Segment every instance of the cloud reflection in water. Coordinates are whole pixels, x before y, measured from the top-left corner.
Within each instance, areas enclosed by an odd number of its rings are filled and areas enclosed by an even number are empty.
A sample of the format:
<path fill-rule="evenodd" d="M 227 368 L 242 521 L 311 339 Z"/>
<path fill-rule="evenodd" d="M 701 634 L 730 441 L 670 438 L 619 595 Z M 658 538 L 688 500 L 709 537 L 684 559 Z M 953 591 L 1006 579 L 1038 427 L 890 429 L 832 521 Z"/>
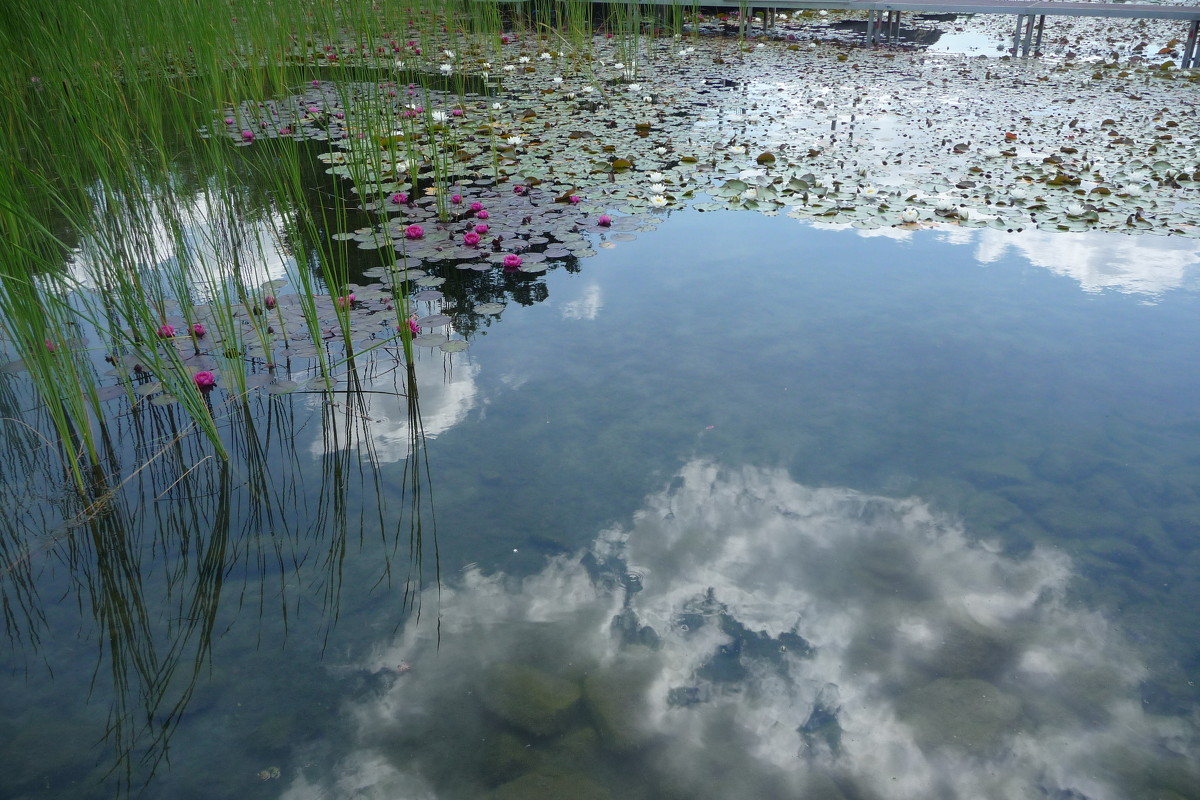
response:
<path fill-rule="evenodd" d="M 350 437 L 315 439 L 310 446 L 310 452 L 317 457 L 332 448 L 363 447 L 363 436 L 369 436 L 374 457 L 381 463 L 394 463 L 408 458 L 412 452 L 414 435 L 404 400 L 394 394 L 404 392 L 400 369 L 392 369 L 380 376 L 366 379 L 364 388 L 384 392 L 384 394 L 365 394 L 360 398 L 369 405 L 363 412 L 357 414 L 363 425 L 349 428 Z M 439 351 L 426 349 L 415 362 L 421 417 L 421 432 L 426 439 L 434 438 L 462 421 L 477 403 L 478 387 L 476 382 L 479 366 L 464 358 L 455 359 L 452 369 L 447 366 L 449 362 Z M 313 394 L 310 404 L 315 407 L 323 403 L 323 395 Z"/>
<path fill-rule="evenodd" d="M 1200 287 L 1200 246 L 1193 239 L 1148 235 L 1140 236 L 1103 232 L 1068 232 L 1031 229 L 1013 232 L 983 228 L 965 228 L 951 225 L 937 229 L 937 237 L 944 242 L 957 245 L 976 245 L 975 259 L 983 264 L 992 264 L 1004 257 L 1011 249 L 1033 265 L 1073 280 L 1086 292 L 1116 291 L 1122 293 L 1155 296 L 1174 290 L 1193 290 Z M 909 241 L 917 231 L 911 228 L 882 227 L 855 231 L 860 238 L 887 238 L 899 241 Z M 813 223 L 814 227 L 825 229 L 852 229 L 848 223 Z"/>
<path fill-rule="evenodd" d="M 360 671 L 379 683 L 349 704 L 358 738 L 333 775 L 297 778 L 284 797 L 657 797 L 1121 798 L 1171 790 L 1185 796 L 1196 779 L 1194 730 L 1184 720 L 1150 716 L 1139 703 L 1138 685 L 1145 671 L 1135 652 L 1099 614 L 1070 606 L 1065 596 L 1071 565 L 1061 553 L 1039 549 L 1015 559 L 971 541 L 959 526 L 919 502 L 795 484 L 782 470 L 729 470 L 693 461 L 665 491 L 649 497 L 629 529 L 606 530 L 583 558 L 559 558 L 525 579 L 471 570 L 443 592 L 440 650 L 433 625 L 422 624 L 378 651 Z"/>

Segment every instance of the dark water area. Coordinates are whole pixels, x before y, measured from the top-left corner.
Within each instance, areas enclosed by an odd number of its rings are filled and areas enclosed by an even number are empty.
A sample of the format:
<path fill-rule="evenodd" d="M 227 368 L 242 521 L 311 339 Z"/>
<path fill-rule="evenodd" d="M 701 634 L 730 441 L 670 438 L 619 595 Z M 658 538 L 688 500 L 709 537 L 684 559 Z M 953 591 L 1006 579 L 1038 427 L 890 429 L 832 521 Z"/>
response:
<path fill-rule="evenodd" d="M 1196 797 L 1196 722 L 1200 637 L 1194 612 L 1200 592 L 1200 315 L 1195 244 L 1168 237 L 977 230 L 838 231 L 752 213 L 665 212 L 656 229 L 612 239 L 582 266 L 546 272 L 533 295 L 449 269 L 445 298 L 507 303 L 502 312 L 475 319 L 470 350 L 452 356 L 421 348 L 415 368 L 425 449 L 416 448 L 402 370 L 379 360 L 362 369 L 363 395 L 266 394 L 224 425 L 235 458 L 225 467 L 184 442 L 190 475 L 151 465 L 119 488 L 107 509 L 38 531 L 9 522 L 5 606 L 10 645 L 0 652 L 0 797 L 101 798 L 128 789 L 152 797 L 1032 797 Z M 179 421 L 164 408 L 115 423 L 129 452 L 156 453 Z M 52 519 L 62 500 L 19 479 L 33 472 L 16 450 L 3 461 L 9 495 Z M 417 572 L 408 547 L 418 529 L 425 549 Z M 23 403 L 11 375 L 0 375 L 12 404 Z M 419 301 L 418 313 L 436 314 L 446 300 Z"/>

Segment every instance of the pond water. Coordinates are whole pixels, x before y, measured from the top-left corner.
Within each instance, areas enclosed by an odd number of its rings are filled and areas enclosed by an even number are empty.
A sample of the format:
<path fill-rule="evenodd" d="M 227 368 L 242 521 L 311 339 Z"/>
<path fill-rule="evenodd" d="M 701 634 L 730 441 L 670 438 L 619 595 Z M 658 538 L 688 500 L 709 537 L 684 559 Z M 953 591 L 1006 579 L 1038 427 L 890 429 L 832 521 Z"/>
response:
<path fill-rule="evenodd" d="M 387 363 L 365 371 L 363 403 L 303 393 L 258 399 L 250 416 L 226 424 L 242 467 L 223 468 L 195 453 L 189 478 L 149 467 L 121 488 L 113 506 L 73 527 L 44 530 L 27 557 L 37 592 L 5 594 L 12 647 L 2 652 L 0 797 L 110 797 L 122 784 L 171 798 L 910 797 L 1195 797 L 1200 513 L 1200 248 L 1189 238 L 985 229 L 851 230 L 744 212 L 679 210 L 621 237 L 573 271 L 555 269 L 536 279 L 542 289 L 485 318 L 465 354 L 422 348 L 416 370 L 424 446 Z M 141 438 L 122 426 L 123 447 L 150 452 L 173 431 L 168 408 Z M 418 525 L 424 550 L 416 577 L 407 548 Z M 425 580 L 419 598 L 406 594 L 408 576 Z M 4 463 L 11 480 L 24 462 L 12 452 Z"/>

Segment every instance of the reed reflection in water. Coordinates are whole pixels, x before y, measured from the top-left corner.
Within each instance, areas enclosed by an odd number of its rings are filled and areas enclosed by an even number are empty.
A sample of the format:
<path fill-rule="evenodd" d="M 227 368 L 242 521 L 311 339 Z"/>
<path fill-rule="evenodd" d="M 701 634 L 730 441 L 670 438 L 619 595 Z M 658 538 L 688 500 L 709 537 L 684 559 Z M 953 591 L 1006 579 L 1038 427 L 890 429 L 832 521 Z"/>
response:
<path fill-rule="evenodd" d="M 218 459 L 178 406 L 146 406 L 110 421 L 120 461 L 108 465 L 116 479 L 97 478 L 87 498 L 72 490 L 36 425 L 7 418 L 5 434 L 14 444 L 0 460 L 0 478 L 7 510 L 0 520 L 0 600 L 11 648 L 0 660 L 9 676 L 25 676 L 26 696 L 10 699 L 4 739 L 29 752 L 28 771 L 9 775 L 4 782 L 32 796 L 106 796 L 135 792 L 166 776 L 175 734 L 190 726 L 189 738 L 212 723 L 213 699 L 235 687 L 245 652 L 287 674 L 289 661 L 318 663 L 334 635 L 347 590 L 356 605 L 367 601 L 396 627 L 420 611 L 421 583 L 437 576 L 436 528 L 416 367 L 379 351 L 346 363 L 336 390 L 307 394 L 230 396 L 212 410 L 232 458 Z M 373 416 L 403 410 L 408 447 L 401 466 L 380 463 L 370 428 Z M 11 411 L 30 401 L 15 375 L 0 381 L 0 399 Z M 199 712 L 192 705 L 198 693 L 206 697 Z M 321 408 L 315 414 L 308 399 L 316 397 Z"/>

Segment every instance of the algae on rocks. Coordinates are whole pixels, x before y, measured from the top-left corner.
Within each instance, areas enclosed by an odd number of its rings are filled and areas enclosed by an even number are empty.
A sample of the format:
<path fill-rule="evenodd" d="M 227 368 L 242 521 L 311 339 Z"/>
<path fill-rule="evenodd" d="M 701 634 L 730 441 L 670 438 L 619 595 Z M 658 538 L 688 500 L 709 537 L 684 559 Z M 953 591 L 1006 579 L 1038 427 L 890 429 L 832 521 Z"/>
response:
<path fill-rule="evenodd" d="M 495 666 L 485 680 L 481 699 L 487 709 L 519 730 L 534 736 L 546 736 L 560 732 L 568 727 L 575 707 L 581 696 L 580 688 L 573 682 L 554 676 L 528 665 L 505 663 Z"/>

